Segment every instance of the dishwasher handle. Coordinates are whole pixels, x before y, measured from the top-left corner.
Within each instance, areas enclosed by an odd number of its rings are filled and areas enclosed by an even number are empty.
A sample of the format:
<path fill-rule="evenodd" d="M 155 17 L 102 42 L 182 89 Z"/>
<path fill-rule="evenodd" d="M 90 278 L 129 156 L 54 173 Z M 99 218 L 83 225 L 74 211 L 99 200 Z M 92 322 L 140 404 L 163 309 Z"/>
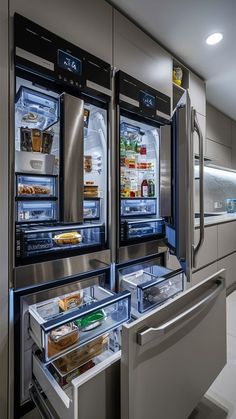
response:
<path fill-rule="evenodd" d="M 204 164 L 203 135 L 196 114 L 196 110 L 192 109 L 192 133 L 196 132 L 198 136 L 199 140 L 199 195 L 200 229 L 200 233 L 198 243 L 192 245 L 192 257 L 193 267 L 196 268 L 196 262 L 197 255 L 204 242 Z M 194 238 L 194 233 L 193 236 Z"/>
<path fill-rule="evenodd" d="M 217 287 L 213 291 L 200 301 L 192 306 L 188 309 L 177 316 L 156 328 L 148 328 L 141 332 L 137 333 L 137 342 L 141 347 L 159 337 L 162 337 L 172 330 L 177 326 L 178 326 L 183 322 L 200 312 L 206 307 L 208 303 L 217 297 L 224 288 L 224 282 L 220 279 L 214 280 L 214 285 Z"/>

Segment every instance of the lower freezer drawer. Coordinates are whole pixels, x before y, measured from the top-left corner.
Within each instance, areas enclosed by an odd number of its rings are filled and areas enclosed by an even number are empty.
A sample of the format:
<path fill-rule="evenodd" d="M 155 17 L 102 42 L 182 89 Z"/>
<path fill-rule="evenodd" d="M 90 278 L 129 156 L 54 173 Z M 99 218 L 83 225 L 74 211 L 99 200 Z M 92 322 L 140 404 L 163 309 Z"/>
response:
<path fill-rule="evenodd" d="M 120 419 L 120 362 L 121 352 L 111 354 L 103 359 L 94 367 L 72 381 L 69 389 L 63 390 L 45 365 L 41 362 L 36 354 L 33 355 L 33 375 L 36 382 L 45 394 L 49 402 L 49 410 L 51 405 L 60 419 Z"/>

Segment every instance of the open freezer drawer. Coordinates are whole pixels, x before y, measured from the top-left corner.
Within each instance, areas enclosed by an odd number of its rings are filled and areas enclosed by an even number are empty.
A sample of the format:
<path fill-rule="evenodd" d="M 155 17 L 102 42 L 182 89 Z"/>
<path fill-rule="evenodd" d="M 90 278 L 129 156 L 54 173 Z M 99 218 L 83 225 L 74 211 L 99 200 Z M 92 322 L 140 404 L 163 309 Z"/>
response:
<path fill-rule="evenodd" d="M 198 403 L 226 363 L 226 299 L 224 275 L 222 271 L 183 293 L 178 297 L 132 323 L 123 325 L 122 332 L 121 387 L 121 419 L 142 419 L 146 417 L 150 419 L 186 419 Z"/>
<path fill-rule="evenodd" d="M 102 355 L 99 363 L 92 368 L 73 380 L 69 390 L 63 390 L 47 368 L 35 354 L 33 358 L 33 375 L 60 419 L 143 419 L 147 417 L 151 419 L 183 419 L 187 418 L 226 363 L 226 302 L 225 283 L 222 271 L 213 276 L 168 302 L 131 323 L 123 324 L 122 329 L 122 351 Z M 121 388 L 120 385 L 120 369 L 121 371 Z"/>

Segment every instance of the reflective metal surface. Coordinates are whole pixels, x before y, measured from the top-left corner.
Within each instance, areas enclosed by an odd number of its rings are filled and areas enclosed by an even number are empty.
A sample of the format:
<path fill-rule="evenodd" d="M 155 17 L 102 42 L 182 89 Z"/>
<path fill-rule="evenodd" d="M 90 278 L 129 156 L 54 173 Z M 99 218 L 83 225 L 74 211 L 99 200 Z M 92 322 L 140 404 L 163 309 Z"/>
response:
<path fill-rule="evenodd" d="M 96 83 L 89 80 L 86 80 L 86 83 L 87 87 L 88 87 L 102 93 L 107 94 L 105 95 L 110 96 L 112 95 L 112 91 L 111 90 L 99 85 L 99 84 Z"/>
<path fill-rule="evenodd" d="M 151 241 L 120 247 L 118 250 L 118 263 L 122 263 L 153 255 L 155 255 L 166 252 L 168 248 L 165 242 L 160 240 L 153 240 L 155 241 Z"/>
<path fill-rule="evenodd" d="M 41 284 L 49 283 L 72 276 L 79 275 L 84 273 L 107 268 L 111 262 L 111 253 L 109 249 L 88 254 L 54 260 L 35 264 L 16 267 L 15 270 L 14 286 L 15 290 L 30 287 Z"/>
<path fill-rule="evenodd" d="M 171 175 L 171 126 L 163 126 L 160 130 L 160 217 L 167 217 L 171 216 L 171 180 L 172 182 Z"/>
<path fill-rule="evenodd" d="M 80 99 L 64 93 L 61 97 L 61 106 L 63 126 L 63 146 L 62 144 L 63 162 L 60 172 L 63 184 L 61 194 L 63 197 L 63 207 L 60 219 L 65 222 L 83 222 L 83 208 L 84 168 L 83 162 L 84 160 L 84 143 L 83 139 L 84 127 L 84 101 Z"/>

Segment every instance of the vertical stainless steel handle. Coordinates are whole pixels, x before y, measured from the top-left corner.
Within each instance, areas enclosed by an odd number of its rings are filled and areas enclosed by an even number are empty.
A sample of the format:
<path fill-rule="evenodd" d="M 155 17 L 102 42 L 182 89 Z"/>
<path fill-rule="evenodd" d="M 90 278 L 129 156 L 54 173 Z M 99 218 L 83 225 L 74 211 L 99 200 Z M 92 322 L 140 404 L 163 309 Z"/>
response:
<path fill-rule="evenodd" d="M 198 243 L 192 245 L 193 263 L 193 267 L 196 267 L 196 261 L 197 255 L 204 242 L 204 158 L 203 141 L 203 137 L 199 123 L 196 115 L 196 111 L 192 109 L 192 133 L 196 132 L 198 136 L 199 140 L 199 201 L 200 223 L 200 233 Z M 193 236 L 194 238 L 194 233 Z"/>
<path fill-rule="evenodd" d="M 84 184 L 84 101 L 78 98 L 65 93 L 61 95 L 61 119 L 63 123 L 62 130 L 63 144 L 61 144 L 63 158 L 63 162 L 60 161 L 61 192 L 60 195 L 62 205 L 62 209 L 60 219 L 65 222 L 83 222 L 83 206 Z"/>

